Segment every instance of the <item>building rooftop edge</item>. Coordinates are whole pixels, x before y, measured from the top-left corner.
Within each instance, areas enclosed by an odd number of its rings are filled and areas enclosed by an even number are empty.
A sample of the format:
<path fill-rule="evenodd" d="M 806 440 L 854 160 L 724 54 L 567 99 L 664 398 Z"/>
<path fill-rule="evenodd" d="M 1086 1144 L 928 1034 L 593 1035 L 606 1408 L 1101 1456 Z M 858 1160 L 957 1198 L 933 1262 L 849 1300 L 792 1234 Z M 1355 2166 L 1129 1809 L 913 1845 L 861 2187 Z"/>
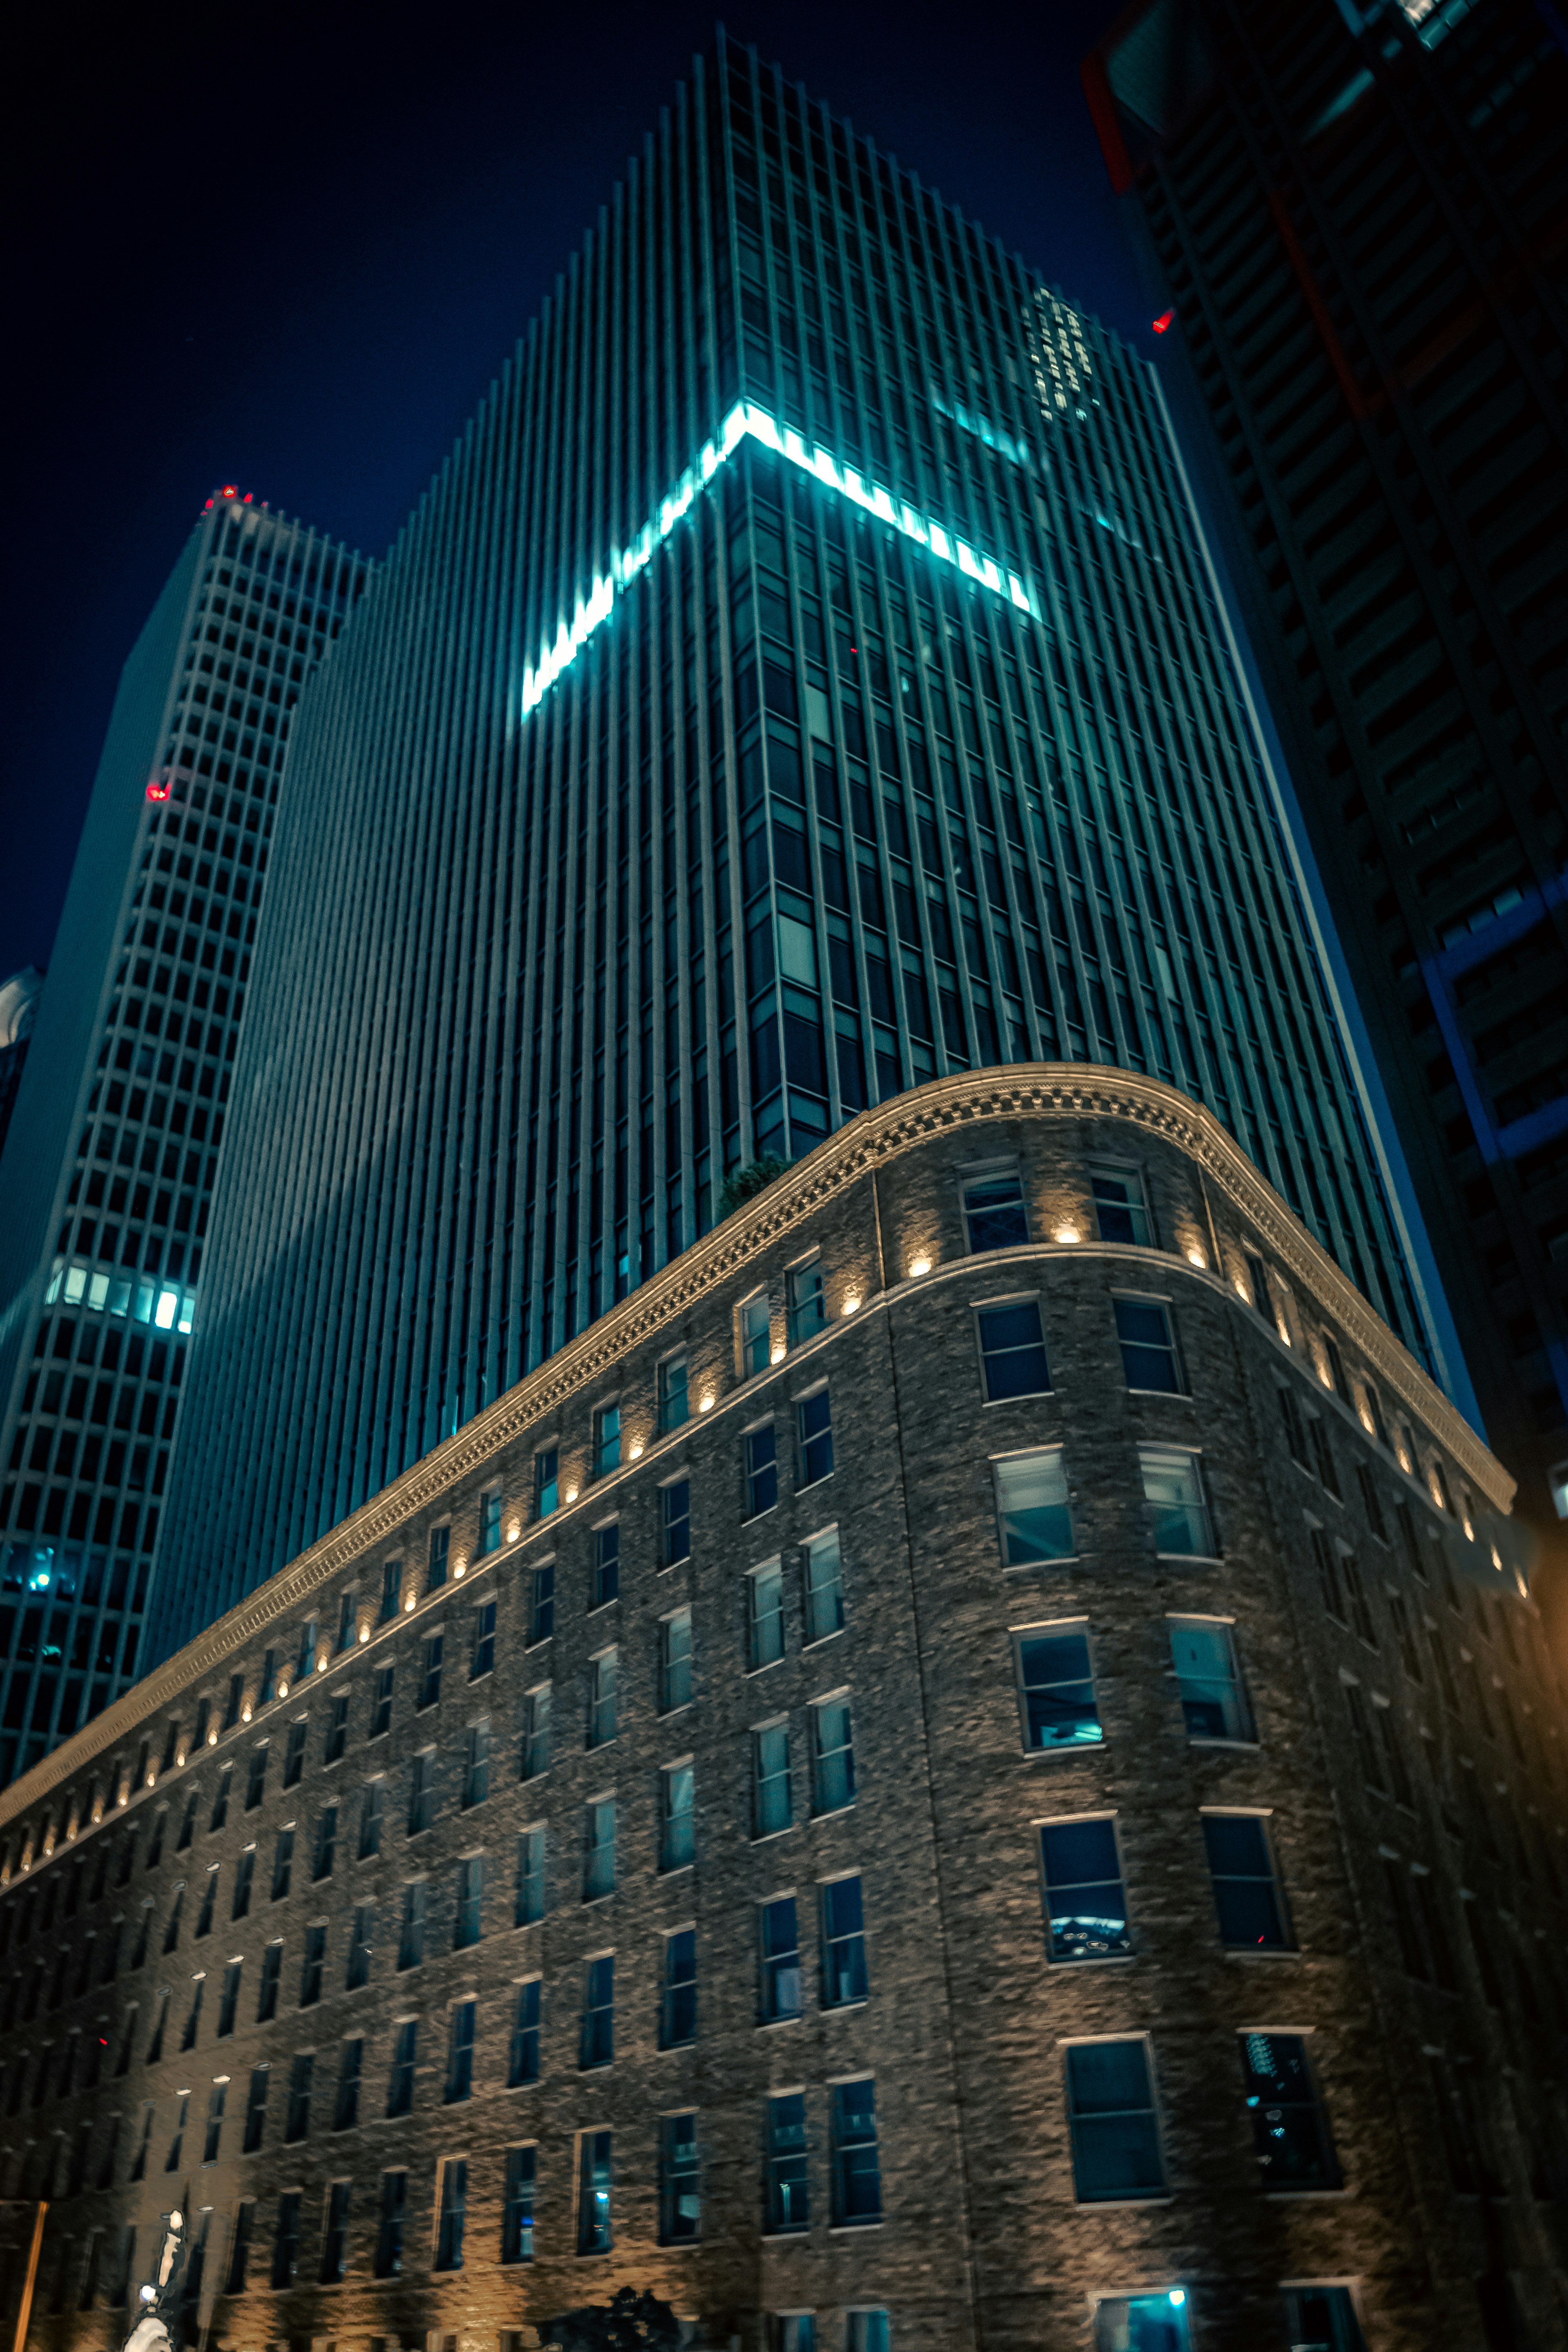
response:
<path fill-rule="evenodd" d="M 1052 1116 L 1129 1118 L 1176 1145 L 1257 1230 L 1295 1281 L 1340 1323 L 1382 1381 L 1428 1429 L 1499 1513 L 1509 1513 L 1517 1484 L 1210 1111 L 1170 1085 L 1110 1065 L 1026 1063 L 945 1076 L 861 1113 L 447 1439 L 426 1454 L 0 1794 L 0 1828 L 118 1742 L 205 1674 L 288 1617 L 342 1569 L 574 1396 L 597 1386 L 608 1366 L 704 1298 L 840 1192 L 941 1131 L 973 1120 Z"/>

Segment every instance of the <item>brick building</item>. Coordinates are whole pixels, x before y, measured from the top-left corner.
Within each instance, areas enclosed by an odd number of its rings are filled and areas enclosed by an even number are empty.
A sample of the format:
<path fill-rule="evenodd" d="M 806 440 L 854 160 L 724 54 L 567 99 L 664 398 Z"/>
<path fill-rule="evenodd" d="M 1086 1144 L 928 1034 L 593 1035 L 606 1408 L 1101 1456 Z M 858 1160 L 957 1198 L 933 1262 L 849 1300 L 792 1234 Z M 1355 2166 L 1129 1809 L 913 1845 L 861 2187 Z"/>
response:
<path fill-rule="evenodd" d="M 521 2347 L 542 2318 L 635 2284 L 665 2296 L 701 2340 L 771 2352 L 1371 2345 L 1378 2352 L 1563 2342 L 1563 1770 L 1561 1710 L 1496 1463 L 1210 1114 L 1155 1079 L 1107 1068 L 1033 1066 L 945 1078 L 860 1116 L 427 1455 L 0 1797 L 0 2194 L 11 2319 L 37 2199 L 50 2200 L 29 2335 L 37 2352 L 121 2343 L 172 2208 L 192 2220 L 185 2329 L 209 2346 Z"/>

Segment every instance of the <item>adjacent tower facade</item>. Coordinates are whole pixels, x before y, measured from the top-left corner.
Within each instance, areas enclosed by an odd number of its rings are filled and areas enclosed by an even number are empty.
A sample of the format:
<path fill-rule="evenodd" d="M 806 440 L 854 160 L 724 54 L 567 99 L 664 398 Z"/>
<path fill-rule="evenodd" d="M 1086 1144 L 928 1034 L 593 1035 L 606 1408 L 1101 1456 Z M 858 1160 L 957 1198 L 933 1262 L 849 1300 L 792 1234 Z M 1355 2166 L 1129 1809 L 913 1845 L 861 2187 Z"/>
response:
<path fill-rule="evenodd" d="M 0 1786 L 121 1692 L 144 1664 L 150 1576 L 202 1269 L 203 1248 L 267 866 L 282 754 L 300 685 L 335 636 L 363 580 L 363 564 L 307 530 L 226 488 L 208 502 L 124 669 L 0 1164 Z"/>
<path fill-rule="evenodd" d="M 1521 1476 L 1521 1509 L 1551 1537 L 1568 1515 L 1568 577 L 1565 314 L 1554 246 L 1568 191 L 1562 128 L 1568 95 L 1561 20 L 1520 0 L 1407 0 L 1359 11 L 1352 0 L 1158 0 L 1128 12 L 1085 69 L 1109 164 L 1180 322 L 1196 394 L 1216 430 L 1221 499 L 1235 492 L 1237 565 L 1302 804 L 1493 1446 Z"/>
<path fill-rule="evenodd" d="M 767 1151 L 798 1159 L 862 1108 L 941 1074 L 1026 1058 L 1121 1064 L 1203 1099 L 1413 1350 L 1430 1360 L 1428 1337 L 1153 373 L 907 173 L 755 59 L 724 42 L 679 93 L 411 520 L 300 719 L 265 948 L 227 1145 L 234 1178 L 212 1244 L 199 1377 L 161 1570 L 172 1643 L 280 1565 L 709 1229 L 725 1173 Z"/>

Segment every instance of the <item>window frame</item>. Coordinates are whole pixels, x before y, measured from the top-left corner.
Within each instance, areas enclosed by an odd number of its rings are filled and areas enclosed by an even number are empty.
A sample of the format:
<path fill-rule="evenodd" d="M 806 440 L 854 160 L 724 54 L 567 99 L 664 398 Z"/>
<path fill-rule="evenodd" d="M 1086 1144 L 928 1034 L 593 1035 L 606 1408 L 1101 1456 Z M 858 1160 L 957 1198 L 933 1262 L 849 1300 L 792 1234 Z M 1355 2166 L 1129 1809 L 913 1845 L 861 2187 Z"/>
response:
<path fill-rule="evenodd" d="M 1087 1613 L 1006 1627 L 1011 1654 L 1016 1698 L 1019 1717 L 1021 1752 L 1027 1759 L 1078 1755 L 1107 1745 L 1107 1735 L 1095 1683 L 1095 1663 L 1089 1617 Z M 1028 1698 L 1029 1689 L 1052 1690 L 1075 1686 L 1071 1678 L 1031 1685 L 1024 1679 L 1023 1643 L 1031 1638 L 1064 1637 L 1082 1633 L 1088 1660 L 1088 1683 L 1099 1732 L 1097 1739 L 1031 1745 Z"/>
<path fill-rule="evenodd" d="M 1093 1156 L 1085 1161 L 1085 1174 L 1089 1186 L 1089 1202 L 1097 1241 L 1102 1246 L 1150 1249 L 1158 1247 L 1155 1224 L 1144 1164 L 1135 1160 L 1123 1160 L 1111 1157 Z M 1093 1188 L 1097 1174 L 1130 1184 L 1135 1197 L 1128 1202 L 1100 1202 Z M 1132 1229 L 1130 1238 L 1110 1234 L 1102 1228 L 1101 1208 L 1126 1215 Z M 1137 1229 L 1141 1223 L 1143 1229 L 1141 1235 Z"/>
<path fill-rule="evenodd" d="M 1068 1482 L 1065 1443 L 1007 1449 L 986 1457 L 991 1475 L 992 1496 L 1001 1563 L 1005 1573 L 1025 1572 L 1036 1569 L 1065 1565 L 1078 1559 L 1077 1532 L 1074 1521 L 1072 1491 Z M 1044 1551 L 1022 1559 L 1010 1559 L 1007 1553 L 1006 1520 L 1009 1515 L 1004 1507 L 1002 1488 L 1005 1465 L 1037 1459 L 1043 1456 L 1052 1456 L 1060 1468 L 1064 1501 L 1033 1507 L 1062 1510 L 1066 1512 L 1068 1533 L 1073 1548 L 1066 1552 Z"/>
<path fill-rule="evenodd" d="M 1073 2182 L 1075 2204 L 1113 2209 L 1173 2201 L 1159 2079 L 1154 2062 L 1152 2034 L 1149 2031 L 1097 2034 L 1072 2034 L 1062 2041 L 1064 2102 L 1068 2129 L 1068 2154 Z M 1073 2098 L 1071 2054 L 1075 2049 L 1136 2042 L 1142 2046 L 1149 2107 L 1097 2111 L 1103 2114 L 1151 2116 L 1161 2184 L 1141 2193 L 1084 2197 L 1079 2181 L 1077 2126 L 1080 2118 Z"/>
<path fill-rule="evenodd" d="M 1117 1327 L 1116 1338 L 1126 1393 L 1138 1396 L 1163 1396 L 1192 1401 L 1182 1354 L 1173 1300 L 1168 1296 L 1114 1288 L 1109 1295 L 1113 1309 L 1113 1326 L 1117 1323 L 1116 1310 L 1121 1306 L 1159 1310 L 1168 1338 L 1161 1348 L 1150 1341 L 1127 1339 Z M 1129 1374 L 1126 1351 L 1131 1346 L 1150 1354 L 1160 1352 L 1169 1355 L 1173 1386 L 1147 1388 L 1134 1383 Z"/>
<path fill-rule="evenodd" d="M 1055 1393 L 1044 1328 L 1043 1295 L 1037 1289 L 969 1301 L 973 1328 L 976 1357 L 979 1365 L 983 1408 L 1031 1401 Z M 987 1313 L 1033 1306 L 1038 1329 L 1038 1349 L 1045 1374 L 1044 1386 L 1036 1389 L 1014 1390 L 999 1396 L 991 1393 L 988 1366 L 993 1357 L 1025 1354 L 1026 1347 L 987 1350 L 981 1318 Z"/>
<path fill-rule="evenodd" d="M 1005 1156 L 963 1165 L 953 1172 L 958 1196 L 959 1221 L 965 1258 L 989 1255 L 991 1252 L 1028 1246 L 1033 1240 L 1027 1195 L 1021 1160 L 1017 1156 Z M 1016 1206 L 1024 1226 L 1022 1237 L 975 1243 L 971 1216 L 997 1215 L 1005 1204 L 998 1203 L 972 1212 L 968 1199 L 970 1186 L 994 1182 L 1010 1177 L 1017 1186 Z"/>

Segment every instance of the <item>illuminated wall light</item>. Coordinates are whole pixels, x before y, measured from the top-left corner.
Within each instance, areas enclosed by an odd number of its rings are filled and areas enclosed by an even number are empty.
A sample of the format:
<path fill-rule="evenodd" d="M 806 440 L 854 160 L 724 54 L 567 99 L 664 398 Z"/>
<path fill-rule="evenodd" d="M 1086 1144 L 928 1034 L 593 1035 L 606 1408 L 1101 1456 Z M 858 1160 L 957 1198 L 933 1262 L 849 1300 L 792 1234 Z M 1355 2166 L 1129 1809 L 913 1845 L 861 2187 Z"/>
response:
<path fill-rule="evenodd" d="M 328 1668 L 330 1662 L 327 1655 L 323 1654 L 316 1660 L 315 1669 L 316 1673 L 324 1673 Z"/>
<path fill-rule="evenodd" d="M 1244 1303 L 1251 1305 L 1252 1301 L 1247 1286 L 1240 1276 L 1233 1276 L 1233 1287 L 1237 1295 Z"/>
<path fill-rule="evenodd" d="M 1326 1355 L 1314 1352 L 1314 1362 L 1316 1372 L 1321 1385 L 1331 1391 L 1333 1386 L 1332 1375 Z"/>
<path fill-rule="evenodd" d="M 632 1442 L 629 1447 L 629 1459 L 634 1461 L 641 1458 L 645 1448 L 639 1439 Z"/>
<path fill-rule="evenodd" d="M 1498 1547 L 1494 1543 L 1489 1547 L 1491 1562 L 1495 1570 L 1501 1573 L 1503 1569 L 1503 1565 Z"/>
<path fill-rule="evenodd" d="M 575 1486 L 570 1486 L 564 1490 L 564 1499 L 567 1504 L 574 1503 L 578 1497 L 579 1489 Z"/>
<path fill-rule="evenodd" d="M 845 1299 L 842 1311 L 847 1316 L 852 1316 L 858 1312 L 862 1303 L 858 1296 L 854 1296 Z"/>
<path fill-rule="evenodd" d="M 712 1410 L 715 1402 L 715 1399 L 712 1393 L 706 1393 L 700 1398 L 699 1407 L 700 1412 L 705 1413 Z"/>
<path fill-rule="evenodd" d="M 416 1605 L 415 1594 L 410 1593 L 405 1602 L 405 1614 L 413 1612 Z"/>
<path fill-rule="evenodd" d="M 569 625 L 563 618 L 553 642 L 543 647 L 535 667 L 523 672 L 521 706 L 525 714 L 538 705 L 552 684 L 575 658 L 583 644 L 613 612 L 616 596 L 650 561 L 654 551 L 691 508 L 700 491 L 749 435 L 811 476 L 1019 609 L 1038 617 L 1038 602 L 1026 583 L 854 469 L 841 464 L 821 446 L 808 445 L 794 427 L 780 427 L 769 413 L 752 403 L 740 403 L 726 416 L 717 441 L 710 441 L 627 548 L 611 558 L 608 576 L 595 579 L 586 598 L 579 600 Z"/>
<path fill-rule="evenodd" d="M 247 1725 L 252 1719 L 252 1707 L 247 1703 L 241 1710 L 241 1720 Z"/>
<path fill-rule="evenodd" d="M 208 1729 L 206 1744 L 210 1747 L 216 1744 L 218 1737 L 217 1727 L 215 1724 Z M 280 1696 L 286 1695 L 286 1685 L 280 1685 Z"/>
<path fill-rule="evenodd" d="M 516 1542 L 520 1539 L 521 1531 L 521 1522 L 514 1521 L 509 1525 L 507 1531 L 507 1539 L 509 1543 Z"/>
<path fill-rule="evenodd" d="M 454 1575 L 455 1580 L 462 1580 L 466 1575 L 467 1568 L 467 1560 L 460 1556 L 454 1561 Z"/>
<path fill-rule="evenodd" d="M 369 1624 L 365 1622 L 362 1622 L 358 1630 L 358 1640 L 362 1645 L 367 1643 L 371 1637 L 371 1630 Z"/>
<path fill-rule="evenodd" d="M 183 1768 L 186 1761 L 186 1753 L 185 1749 L 180 1749 L 176 1755 L 176 1763 L 177 1767 Z M 75 1832 L 73 1827 L 72 1835 Z"/>
<path fill-rule="evenodd" d="M 776 1365 L 784 1361 L 786 1354 L 786 1348 L 781 1344 L 776 1344 L 772 1348 L 770 1359 L 772 1364 Z"/>
<path fill-rule="evenodd" d="M 1202 1249 L 1196 1246 L 1190 1246 L 1185 1253 L 1187 1262 L 1193 1266 L 1201 1270 L 1206 1269 L 1207 1262 L 1206 1257 Z"/>
<path fill-rule="evenodd" d="M 929 1256 L 921 1255 L 910 1260 L 910 1277 L 921 1277 L 930 1273 L 932 1262 Z"/>
<path fill-rule="evenodd" d="M 1521 1599 L 1528 1600 L 1529 1596 L 1528 1587 L 1524 1575 L 1517 1568 L 1514 1571 L 1514 1580 L 1517 1589 Z"/>
<path fill-rule="evenodd" d="M 1077 1245 L 1081 1238 L 1079 1230 L 1068 1224 L 1057 1229 L 1054 1238 L 1059 1245 Z"/>

